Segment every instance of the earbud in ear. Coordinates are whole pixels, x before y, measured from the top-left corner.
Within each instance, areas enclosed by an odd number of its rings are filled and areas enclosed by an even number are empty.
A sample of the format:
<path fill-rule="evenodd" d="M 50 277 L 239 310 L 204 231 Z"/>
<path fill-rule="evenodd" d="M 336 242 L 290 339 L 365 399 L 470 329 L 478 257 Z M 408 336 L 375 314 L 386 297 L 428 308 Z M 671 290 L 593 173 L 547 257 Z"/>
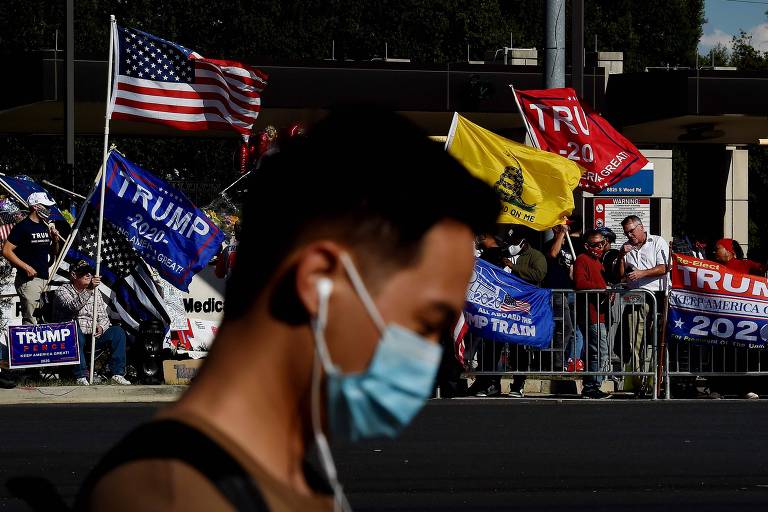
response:
<path fill-rule="evenodd" d="M 326 300 L 330 297 L 333 287 L 333 282 L 330 278 L 324 277 L 318 280 L 316 285 L 318 294 L 321 299 Z"/>

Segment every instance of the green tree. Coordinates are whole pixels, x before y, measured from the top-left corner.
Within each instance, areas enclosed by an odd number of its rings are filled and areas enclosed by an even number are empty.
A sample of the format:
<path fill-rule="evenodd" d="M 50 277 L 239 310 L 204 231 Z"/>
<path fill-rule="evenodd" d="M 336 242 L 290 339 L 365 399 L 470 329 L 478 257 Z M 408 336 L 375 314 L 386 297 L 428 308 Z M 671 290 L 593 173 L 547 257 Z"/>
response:
<path fill-rule="evenodd" d="M 732 42 L 732 47 L 730 59 L 730 65 L 737 67 L 740 70 L 764 70 L 768 69 L 768 52 L 761 52 L 752 45 L 752 35 L 741 30 L 738 36 L 734 36 Z"/>
<path fill-rule="evenodd" d="M 190 47 L 206 56 L 239 60 L 256 65 L 311 62 L 330 58 L 334 41 L 336 58 L 363 61 L 383 57 L 385 42 L 391 57 L 410 58 L 417 66 L 466 61 L 469 46 L 471 60 L 486 60 L 486 55 L 503 46 L 544 47 L 544 2 L 540 0 L 480 0 L 465 2 L 458 0 L 380 0 L 372 3 L 355 0 L 188 0 L 75 0 L 75 58 L 105 60 L 108 52 L 109 14 L 114 14 L 120 24 L 135 27 Z M 703 20 L 703 0 L 591 0 L 585 3 L 586 42 L 589 47 L 597 34 L 599 49 L 625 52 L 625 71 L 641 70 L 645 67 L 669 64 L 691 65 Z M 185 187 L 201 181 L 212 189 L 226 184 L 238 176 L 232 162 L 239 143 L 236 139 L 164 138 L 111 138 L 132 159 L 159 173 L 181 177 Z M 56 30 L 64 32 L 64 2 L 60 0 L 3 0 L 0 4 L 0 55 L 14 58 L 31 51 L 53 47 Z M 0 156 L 0 169 L 11 173 L 24 172 L 37 177 L 56 176 L 61 183 L 72 186 L 70 173 L 63 168 L 64 152 L 62 137 L 0 136 L 0 146 L 7 149 Z M 75 188 L 81 192 L 88 188 L 101 161 L 101 138 L 80 136 L 76 140 Z M 198 203 L 211 200 L 199 186 L 191 194 Z"/>
<path fill-rule="evenodd" d="M 723 44 L 718 42 L 710 51 L 707 55 L 699 55 L 699 66 L 711 66 L 715 67 L 720 66 L 730 66 L 730 53 L 727 47 Z"/>
<path fill-rule="evenodd" d="M 667 66 L 665 65 L 695 67 L 698 43 L 701 37 L 704 20 L 704 0 L 646 0 L 642 2 L 627 0 L 599 0 L 585 2 L 585 38 L 588 48 L 592 49 L 594 37 L 597 36 L 598 51 L 624 51 L 624 72 L 642 71 L 646 67 Z"/>

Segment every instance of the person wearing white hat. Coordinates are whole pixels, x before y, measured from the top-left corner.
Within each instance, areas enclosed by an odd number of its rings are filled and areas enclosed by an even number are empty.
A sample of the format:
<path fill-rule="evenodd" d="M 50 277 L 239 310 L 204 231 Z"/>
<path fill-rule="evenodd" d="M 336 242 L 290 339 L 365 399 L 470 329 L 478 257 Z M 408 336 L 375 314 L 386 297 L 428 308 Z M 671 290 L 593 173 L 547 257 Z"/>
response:
<path fill-rule="evenodd" d="M 57 253 L 59 245 L 59 234 L 53 223 L 48 223 L 49 207 L 56 203 L 44 192 L 35 192 L 28 196 L 29 215 L 13 227 L 2 249 L 3 256 L 17 269 L 14 283 L 21 302 L 22 324 L 37 324 L 34 313 L 49 276 L 51 257 Z"/>

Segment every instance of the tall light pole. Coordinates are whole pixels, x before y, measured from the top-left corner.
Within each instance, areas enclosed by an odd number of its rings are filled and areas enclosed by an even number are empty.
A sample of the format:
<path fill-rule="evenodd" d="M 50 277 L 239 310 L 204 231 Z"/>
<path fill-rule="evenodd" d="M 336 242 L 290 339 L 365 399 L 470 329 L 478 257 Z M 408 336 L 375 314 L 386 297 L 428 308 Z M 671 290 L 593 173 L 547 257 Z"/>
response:
<path fill-rule="evenodd" d="M 546 17 L 545 66 L 545 88 L 559 88 L 565 86 L 565 0 L 547 0 L 546 5 Z"/>
<path fill-rule="evenodd" d="M 584 76 L 584 0 L 571 0 L 571 47 L 572 65 L 571 78 L 572 86 L 579 98 L 583 98 Z"/>
<path fill-rule="evenodd" d="M 65 157 L 66 169 L 70 172 L 72 179 L 72 189 L 75 190 L 74 175 L 74 61 L 74 24 L 73 20 L 74 16 L 74 0 L 66 0 L 65 29 L 65 60 L 64 64 L 65 76 L 65 125 L 64 129 L 65 137 Z M 58 66 L 58 62 L 54 59 L 54 66 Z"/>

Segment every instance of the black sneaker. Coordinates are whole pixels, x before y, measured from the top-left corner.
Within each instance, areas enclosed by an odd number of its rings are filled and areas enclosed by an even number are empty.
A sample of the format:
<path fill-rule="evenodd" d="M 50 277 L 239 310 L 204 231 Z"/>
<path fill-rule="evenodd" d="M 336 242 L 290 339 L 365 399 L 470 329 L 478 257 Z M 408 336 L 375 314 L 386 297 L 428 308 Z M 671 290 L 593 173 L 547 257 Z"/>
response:
<path fill-rule="evenodd" d="M 474 395 L 477 397 L 494 397 L 500 395 L 500 391 L 499 387 L 494 384 L 492 384 L 485 389 L 479 391 Z"/>
<path fill-rule="evenodd" d="M 596 387 L 594 388 L 585 388 L 582 392 L 582 397 L 589 399 L 603 399 L 610 398 L 611 395 L 600 390 L 600 389 Z"/>

